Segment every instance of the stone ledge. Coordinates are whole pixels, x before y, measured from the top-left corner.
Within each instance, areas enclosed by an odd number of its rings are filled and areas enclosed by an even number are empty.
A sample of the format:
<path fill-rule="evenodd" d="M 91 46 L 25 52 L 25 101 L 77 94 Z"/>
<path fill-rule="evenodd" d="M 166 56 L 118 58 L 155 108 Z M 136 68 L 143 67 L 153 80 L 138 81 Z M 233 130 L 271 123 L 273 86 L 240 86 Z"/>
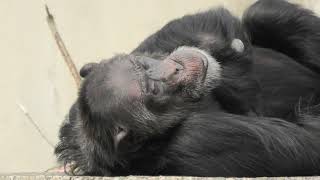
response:
<path fill-rule="evenodd" d="M 204 178 L 202 177 L 190 177 L 168 176 L 138 176 L 116 177 L 101 177 L 79 176 L 63 176 L 49 175 L 33 174 L 13 175 L 15 174 L 9 175 L 0 175 L 0 180 L 203 180 L 201 179 L 210 180 L 263 180 L 320 180 L 320 176 L 300 177 L 270 177 L 248 178 L 233 178 L 213 177 Z"/>

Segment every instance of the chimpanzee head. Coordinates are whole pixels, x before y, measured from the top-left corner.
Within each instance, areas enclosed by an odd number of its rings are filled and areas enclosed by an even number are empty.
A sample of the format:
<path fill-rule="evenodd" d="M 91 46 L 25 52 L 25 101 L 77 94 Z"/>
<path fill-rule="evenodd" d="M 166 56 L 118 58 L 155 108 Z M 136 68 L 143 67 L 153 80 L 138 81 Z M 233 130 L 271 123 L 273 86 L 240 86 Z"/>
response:
<path fill-rule="evenodd" d="M 85 125 L 90 126 L 98 126 L 93 128 L 88 128 L 92 135 L 96 135 L 101 131 L 111 138 L 107 141 L 118 149 L 121 145 L 128 146 L 129 143 L 121 143 L 130 139 L 130 143 L 155 135 L 158 135 L 179 123 L 188 115 L 201 99 L 209 93 L 209 90 L 218 85 L 221 78 L 221 68 L 218 62 L 214 58 L 204 51 L 193 47 L 180 47 L 169 55 L 163 56 L 150 56 L 133 54 L 127 55 L 118 55 L 109 60 L 103 61 L 99 64 L 91 63 L 85 66 L 81 69 L 80 73 L 85 79 L 80 92 L 79 100 L 81 115 Z"/>

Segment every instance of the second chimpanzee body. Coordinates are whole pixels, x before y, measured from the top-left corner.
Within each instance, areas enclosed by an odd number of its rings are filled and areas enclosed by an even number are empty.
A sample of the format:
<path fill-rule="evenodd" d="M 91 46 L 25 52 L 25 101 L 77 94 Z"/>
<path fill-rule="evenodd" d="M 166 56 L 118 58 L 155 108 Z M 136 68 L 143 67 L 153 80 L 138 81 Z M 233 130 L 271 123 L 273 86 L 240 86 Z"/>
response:
<path fill-rule="evenodd" d="M 320 120 L 318 114 L 320 83 L 319 76 L 320 20 L 310 12 L 283 1 L 270 0 L 258 2 L 247 10 L 242 23 L 225 9 L 219 9 L 184 17 L 171 22 L 159 31 L 148 38 L 129 55 L 120 55 L 99 64 L 88 65 L 81 69 L 81 74 L 85 79 L 76 102 L 71 109 L 68 117 L 60 131 L 60 142 L 55 151 L 61 161 L 75 168 L 71 171 L 77 174 L 114 176 L 121 175 L 177 175 L 200 176 L 277 176 L 316 175 L 320 174 Z M 291 30 L 285 27 L 296 27 Z"/>

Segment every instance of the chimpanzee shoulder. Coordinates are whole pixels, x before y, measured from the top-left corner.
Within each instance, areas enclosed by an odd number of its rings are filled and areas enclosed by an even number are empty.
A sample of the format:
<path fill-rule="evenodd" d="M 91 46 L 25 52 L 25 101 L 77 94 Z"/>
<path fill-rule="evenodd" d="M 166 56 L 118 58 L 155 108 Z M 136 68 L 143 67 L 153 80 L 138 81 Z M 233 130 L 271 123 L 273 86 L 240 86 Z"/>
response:
<path fill-rule="evenodd" d="M 196 14 L 183 16 L 182 18 L 179 18 L 170 22 L 158 31 L 147 38 L 135 49 L 134 49 L 133 53 L 144 53 L 142 52 L 152 53 L 156 52 L 169 53 L 175 49 L 180 46 L 193 46 L 197 47 L 201 46 L 205 46 L 208 44 L 215 43 L 219 44 L 227 41 L 231 41 L 236 38 L 240 39 L 244 44 L 246 48 L 249 43 L 249 40 L 245 32 L 242 27 L 240 20 L 236 17 L 232 15 L 229 11 L 223 8 L 219 8 L 210 10 Z"/>

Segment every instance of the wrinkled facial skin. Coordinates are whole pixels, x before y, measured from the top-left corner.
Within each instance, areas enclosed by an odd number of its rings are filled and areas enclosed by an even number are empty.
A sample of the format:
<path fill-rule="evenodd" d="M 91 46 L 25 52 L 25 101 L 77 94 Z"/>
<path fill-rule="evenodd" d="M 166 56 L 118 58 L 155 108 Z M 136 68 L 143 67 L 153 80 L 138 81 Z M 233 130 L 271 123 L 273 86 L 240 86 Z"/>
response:
<path fill-rule="evenodd" d="M 112 86 L 121 97 L 126 96 L 129 98 L 141 98 L 152 97 L 160 101 L 165 101 L 173 97 L 179 97 L 185 101 L 196 101 L 210 89 L 211 89 L 218 85 L 221 78 L 221 67 L 213 58 L 204 51 L 197 48 L 187 47 L 180 47 L 168 56 L 161 60 L 156 59 L 139 55 L 122 55 L 115 58 L 110 62 L 104 61 L 99 64 L 95 63 L 90 63 L 84 66 L 80 71 L 81 76 L 85 77 L 93 71 L 95 75 L 91 75 L 90 79 L 96 79 L 95 76 L 99 76 L 110 69 L 109 76 L 104 76 L 104 80 L 108 79 L 108 87 Z"/>

